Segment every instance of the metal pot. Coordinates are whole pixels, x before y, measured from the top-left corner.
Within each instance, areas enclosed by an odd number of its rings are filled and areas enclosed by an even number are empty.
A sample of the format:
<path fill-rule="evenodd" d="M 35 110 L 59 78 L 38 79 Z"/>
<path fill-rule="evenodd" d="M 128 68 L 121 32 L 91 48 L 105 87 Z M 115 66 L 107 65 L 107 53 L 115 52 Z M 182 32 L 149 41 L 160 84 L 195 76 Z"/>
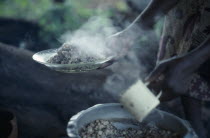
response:
<path fill-rule="evenodd" d="M 74 138 L 80 138 L 79 133 L 80 129 L 84 127 L 88 124 L 96 120 L 102 119 L 105 120 L 111 120 L 109 121 L 116 120 L 134 120 L 134 118 L 130 113 L 125 110 L 121 104 L 115 103 L 112 103 L 108 104 L 99 104 L 80 112 L 76 115 L 72 117 L 68 123 L 67 132 L 69 137 Z M 159 127 L 163 129 L 164 129 L 179 133 L 184 138 L 198 138 L 194 131 L 188 122 L 172 114 L 156 109 L 155 108 L 143 121 L 143 122 L 148 123 L 154 123 Z M 118 122 L 119 123 L 115 126 L 119 129 L 122 129 L 130 127 L 136 127 L 132 124 L 126 124 Z"/>

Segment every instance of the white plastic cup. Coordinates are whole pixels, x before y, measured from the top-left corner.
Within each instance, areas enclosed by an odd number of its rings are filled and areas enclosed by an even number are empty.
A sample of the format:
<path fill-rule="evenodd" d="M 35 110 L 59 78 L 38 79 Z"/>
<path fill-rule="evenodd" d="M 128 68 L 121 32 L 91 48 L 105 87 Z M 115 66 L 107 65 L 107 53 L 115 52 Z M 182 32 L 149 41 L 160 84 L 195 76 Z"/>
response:
<path fill-rule="evenodd" d="M 134 116 L 137 120 L 141 122 L 150 112 L 158 106 L 160 102 L 158 98 L 151 92 L 141 80 L 138 80 L 138 81 L 126 90 L 121 97 L 120 101 L 129 112 L 134 115 Z"/>

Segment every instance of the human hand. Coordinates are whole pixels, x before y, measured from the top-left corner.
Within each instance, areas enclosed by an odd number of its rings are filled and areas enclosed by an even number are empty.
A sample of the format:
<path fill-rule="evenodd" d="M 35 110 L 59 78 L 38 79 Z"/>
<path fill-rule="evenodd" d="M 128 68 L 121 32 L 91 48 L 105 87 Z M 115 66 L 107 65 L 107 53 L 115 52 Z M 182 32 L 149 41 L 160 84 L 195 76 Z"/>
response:
<path fill-rule="evenodd" d="M 191 76 L 195 71 L 197 68 L 197 67 L 196 63 L 193 63 L 191 59 L 191 56 L 187 55 L 183 56 L 177 57 L 174 57 L 163 61 L 158 64 L 155 68 L 145 80 L 145 81 L 149 83 L 149 87 L 155 91 L 156 92 L 162 91 L 163 93 L 163 95 L 169 93 L 175 95 L 185 95 L 187 90 L 189 81 Z"/>
<path fill-rule="evenodd" d="M 137 120 L 142 121 L 159 103 L 158 97 L 157 97 L 151 93 L 151 92 L 141 80 L 140 81 L 139 74 L 141 69 L 142 69 L 138 64 L 137 60 L 134 59 L 134 56 L 128 54 L 125 58 L 119 61 L 119 62 L 112 66 L 113 68 L 112 67 L 113 74 L 109 75 L 105 83 L 105 88 L 110 95 L 116 100 L 122 104 L 130 113 L 134 115 L 134 116 Z"/>

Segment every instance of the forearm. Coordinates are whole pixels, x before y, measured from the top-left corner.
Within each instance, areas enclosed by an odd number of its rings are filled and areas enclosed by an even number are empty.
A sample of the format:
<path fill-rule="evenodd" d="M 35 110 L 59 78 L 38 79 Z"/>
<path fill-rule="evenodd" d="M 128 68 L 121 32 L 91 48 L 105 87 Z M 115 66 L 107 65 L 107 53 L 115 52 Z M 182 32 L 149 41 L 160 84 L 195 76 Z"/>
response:
<path fill-rule="evenodd" d="M 164 15 L 177 4 L 179 0 L 151 0 L 150 4 L 149 4 L 141 14 L 141 20 L 139 20 L 143 27 L 144 26 L 146 28 L 152 28 L 156 20 L 160 18 L 160 17 Z"/>
<path fill-rule="evenodd" d="M 198 65 L 198 67 L 205 62 L 210 58 L 210 36 L 208 39 L 197 48 L 190 52 L 187 56 L 191 58 L 192 59 L 191 62 Z"/>

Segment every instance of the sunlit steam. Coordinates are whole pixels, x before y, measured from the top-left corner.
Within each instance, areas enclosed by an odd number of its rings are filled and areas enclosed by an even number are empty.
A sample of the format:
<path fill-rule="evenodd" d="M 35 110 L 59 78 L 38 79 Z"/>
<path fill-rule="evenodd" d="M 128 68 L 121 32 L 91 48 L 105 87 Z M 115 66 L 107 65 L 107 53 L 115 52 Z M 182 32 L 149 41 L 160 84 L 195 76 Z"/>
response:
<path fill-rule="evenodd" d="M 84 53 L 92 56 L 98 58 L 104 58 L 110 55 L 116 56 L 123 52 L 127 51 L 126 47 L 130 47 L 131 46 L 133 41 L 136 37 L 137 32 L 138 28 L 133 25 L 133 27 L 129 29 L 122 33 L 117 33 L 119 32 L 119 28 L 114 26 L 111 20 L 107 18 L 103 17 L 100 17 L 96 16 L 98 17 L 93 17 L 88 20 L 81 28 L 73 32 L 66 32 L 63 36 L 62 34 L 61 40 L 66 43 L 68 43 L 74 45 L 82 52 L 79 53 Z"/>
<path fill-rule="evenodd" d="M 110 19 L 102 17 L 91 17 L 80 29 L 73 32 L 69 32 L 65 33 L 62 37 L 63 42 L 71 44 L 76 46 L 80 50 L 79 54 L 87 53 L 92 56 L 98 58 L 104 58 L 110 55 L 114 56 L 118 56 L 122 59 L 115 64 L 108 68 L 114 73 L 112 75 L 108 76 L 104 85 L 105 89 L 112 94 L 117 93 L 126 89 L 139 78 L 139 74 L 143 69 L 140 65 L 138 60 L 134 52 L 129 50 L 132 48 L 133 43 L 135 43 L 137 38 L 141 35 L 145 35 L 141 29 L 134 23 L 129 25 L 121 32 L 119 28 L 115 27 Z M 123 59 L 124 55 L 127 57 Z"/>
<path fill-rule="evenodd" d="M 106 57 L 108 53 L 113 53 L 113 49 L 110 49 L 107 45 L 107 38 L 111 35 L 116 33 L 117 32 L 117 28 L 113 26 L 111 20 L 101 17 L 93 17 L 89 19 L 80 29 L 73 32 L 69 32 L 65 33 L 62 37 L 63 42 L 68 43 L 69 43 L 76 46 L 80 51 L 81 49 L 81 53 L 87 53 L 92 56 L 102 58 Z"/>

